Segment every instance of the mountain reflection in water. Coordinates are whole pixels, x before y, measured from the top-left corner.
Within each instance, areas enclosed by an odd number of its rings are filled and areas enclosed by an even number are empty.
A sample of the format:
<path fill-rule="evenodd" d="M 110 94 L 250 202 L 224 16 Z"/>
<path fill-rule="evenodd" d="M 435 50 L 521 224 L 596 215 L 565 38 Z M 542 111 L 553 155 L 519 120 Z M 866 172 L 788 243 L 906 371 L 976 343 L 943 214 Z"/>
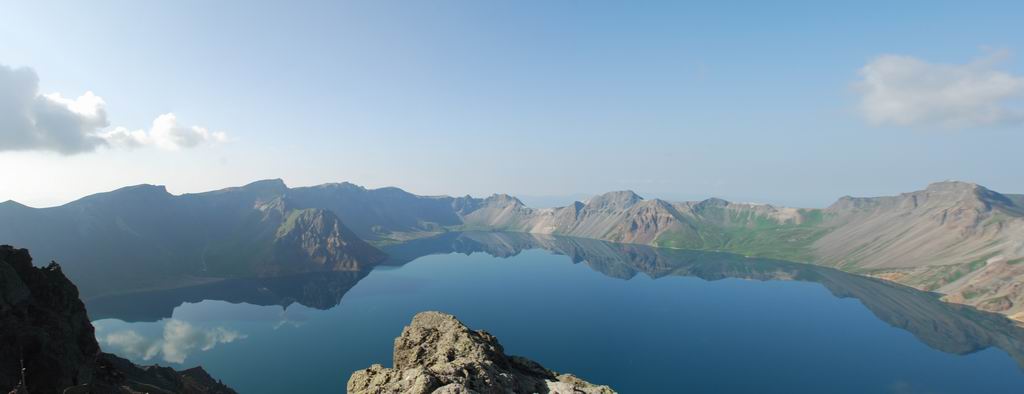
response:
<path fill-rule="evenodd" d="M 581 263 L 606 276 L 626 280 L 642 273 L 654 279 L 670 276 L 696 277 L 710 281 L 729 278 L 812 282 L 821 284 L 838 298 L 856 298 L 879 319 L 893 326 L 906 330 L 928 346 L 949 353 L 963 355 L 994 347 L 1004 350 L 1024 368 L 1024 330 L 1003 316 L 940 301 L 937 295 L 877 279 L 854 275 L 827 268 L 777 260 L 749 258 L 736 254 L 656 248 L 640 245 L 610 243 L 596 240 L 520 233 L 486 232 L 463 232 L 412 241 L 384 248 L 391 258 L 376 269 L 403 265 L 426 255 L 483 252 L 499 258 L 515 256 L 525 250 L 540 249 L 567 256 L 575 263 Z M 163 290 L 88 298 L 85 294 L 90 317 L 95 320 L 114 318 L 126 321 L 154 321 L 171 317 L 174 308 L 182 304 L 211 300 L 267 306 L 279 305 L 285 308 L 294 303 L 317 309 L 329 309 L 341 303 L 345 294 L 370 271 L 317 273 L 265 279 L 228 279 L 206 284 Z"/>

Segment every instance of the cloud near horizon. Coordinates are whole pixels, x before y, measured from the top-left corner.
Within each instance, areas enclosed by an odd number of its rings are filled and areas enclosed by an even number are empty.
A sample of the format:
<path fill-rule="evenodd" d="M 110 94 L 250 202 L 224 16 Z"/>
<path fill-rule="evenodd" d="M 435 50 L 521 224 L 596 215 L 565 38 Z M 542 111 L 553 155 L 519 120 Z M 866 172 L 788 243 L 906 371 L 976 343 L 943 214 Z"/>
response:
<path fill-rule="evenodd" d="M 223 132 L 212 132 L 201 126 L 184 127 L 178 124 L 177 118 L 172 112 L 157 117 L 149 130 L 131 130 L 125 127 L 116 127 L 111 130 L 105 130 L 110 126 L 104 99 L 89 91 L 74 99 L 65 97 L 59 93 L 40 94 L 39 89 L 39 80 L 35 70 L 26 67 L 16 68 L 0 65 L 0 151 L 51 151 L 66 155 L 91 152 L 101 147 L 136 148 L 151 146 L 166 150 L 177 150 L 226 141 L 228 136 Z"/>
<path fill-rule="evenodd" d="M 195 147 L 207 143 L 217 143 L 227 141 L 227 135 L 223 132 L 212 132 L 202 126 L 195 126 L 187 127 L 179 125 L 175 114 L 169 113 L 157 116 L 148 132 L 144 130 L 130 130 L 124 127 L 117 127 L 110 131 L 98 134 L 111 145 L 128 148 L 134 148 L 146 146 L 153 146 L 167 150 L 177 150 Z"/>
<path fill-rule="evenodd" d="M 966 128 L 984 126 L 1011 126 L 1024 124 L 1024 107 L 1013 100 L 1024 96 L 1024 78 L 995 68 L 1009 55 L 1004 51 L 997 51 L 966 64 L 951 64 L 931 63 L 911 56 L 899 55 L 883 55 L 874 59 L 861 68 L 859 73 L 862 78 L 855 86 L 862 95 L 860 108 L 865 119 L 875 125 L 917 126 L 951 128 Z"/>

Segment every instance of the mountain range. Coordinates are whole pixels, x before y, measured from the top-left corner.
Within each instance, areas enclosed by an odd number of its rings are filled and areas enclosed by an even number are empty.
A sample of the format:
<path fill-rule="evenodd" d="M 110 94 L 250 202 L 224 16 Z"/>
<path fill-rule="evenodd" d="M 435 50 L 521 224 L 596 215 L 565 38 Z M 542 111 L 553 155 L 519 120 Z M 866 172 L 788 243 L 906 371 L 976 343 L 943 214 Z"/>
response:
<path fill-rule="evenodd" d="M 10 201 L 0 204 L 0 241 L 26 246 L 42 258 L 64 260 L 66 273 L 88 294 L 102 293 L 102 288 L 89 288 L 96 276 L 118 276 L 140 288 L 157 288 L 190 279 L 201 282 L 210 278 L 257 277 L 324 271 L 356 271 L 376 265 L 386 257 L 377 247 L 454 230 L 507 231 L 570 236 L 682 249 L 721 251 L 823 265 L 944 294 L 944 299 L 1024 320 L 1024 195 L 1004 194 L 967 182 L 939 182 L 919 191 L 884 197 L 843 197 L 825 209 L 777 207 L 765 204 L 735 203 L 716 198 L 685 203 L 643 198 L 630 191 L 611 192 L 563 207 L 531 209 L 513 196 L 498 194 L 485 198 L 414 195 L 397 188 L 369 189 L 345 182 L 289 189 L 282 180 L 265 180 L 238 187 L 203 193 L 172 195 L 162 186 L 140 185 L 89 196 L 59 207 L 35 209 Z M 136 274 L 158 269 L 166 280 Z"/>

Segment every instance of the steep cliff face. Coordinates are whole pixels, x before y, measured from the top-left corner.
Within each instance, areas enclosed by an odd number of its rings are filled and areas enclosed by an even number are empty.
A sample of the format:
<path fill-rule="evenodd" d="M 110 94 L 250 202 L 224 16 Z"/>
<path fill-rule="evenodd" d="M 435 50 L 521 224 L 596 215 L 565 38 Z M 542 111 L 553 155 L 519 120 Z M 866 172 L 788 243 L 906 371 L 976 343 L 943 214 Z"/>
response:
<path fill-rule="evenodd" d="M 594 385 L 569 374 L 557 374 L 528 359 L 506 355 L 498 340 L 487 332 L 470 330 L 453 316 L 438 312 L 421 312 L 414 317 L 412 322 L 395 341 L 393 358 L 394 368 L 385 368 L 376 364 L 367 369 L 354 372 L 350 378 L 347 387 L 348 394 L 406 393 L 411 394 L 445 394 L 466 393 L 495 394 L 518 393 L 587 394 L 613 394 L 613 390 L 606 386 Z"/>
<path fill-rule="evenodd" d="M 200 368 L 179 373 L 168 368 L 134 366 L 130 362 L 101 352 L 83 304 L 78 297 L 78 290 L 63 274 L 59 265 L 54 263 L 42 268 L 34 267 L 27 250 L 3 245 L 0 249 L 0 342 L 0 391 L 18 389 L 33 393 L 128 393 L 139 392 L 184 393 L 234 393 L 231 389 L 215 381 Z"/>
<path fill-rule="evenodd" d="M 274 245 L 274 261 L 287 261 L 292 263 L 288 265 L 274 265 L 278 270 L 273 274 L 319 271 L 355 271 L 367 269 L 385 258 L 385 254 L 362 240 L 340 222 L 337 216 L 324 209 L 292 210 L 278 228 Z"/>
<path fill-rule="evenodd" d="M 0 279 L 2 283 L 0 303 L 0 371 L 0 390 L 9 389 L 17 385 L 21 379 L 19 371 L 24 363 L 26 383 L 32 392 L 49 393 L 58 392 L 66 387 L 87 382 L 95 372 L 95 360 L 100 351 L 84 307 L 73 284 L 65 278 L 59 266 L 53 263 L 43 268 L 33 267 L 27 250 L 17 250 L 7 246 L 0 246 Z"/>

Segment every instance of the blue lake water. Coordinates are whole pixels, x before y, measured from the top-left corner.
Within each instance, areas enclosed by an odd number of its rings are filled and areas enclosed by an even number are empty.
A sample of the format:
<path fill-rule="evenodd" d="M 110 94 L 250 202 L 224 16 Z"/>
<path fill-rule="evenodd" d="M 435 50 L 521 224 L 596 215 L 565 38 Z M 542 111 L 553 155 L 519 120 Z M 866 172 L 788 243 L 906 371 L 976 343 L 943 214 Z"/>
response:
<path fill-rule="evenodd" d="M 393 340 L 417 311 L 438 310 L 454 314 L 471 327 L 495 333 L 508 353 L 529 357 L 556 371 L 569 372 L 625 393 L 793 393 L 1024 393 L 1024 374 L 1018 361 L 1024 353 L 1023 331 L 1000 317 L 937 301 L 933 295 L 880 281 L 811 266 L 716 253 L 674 251 L 593 241 L 494 233 L 466 233 L 413 242 L 388 249 L 394 260 L 369 272 L 309 275 L 280 281 L 236 281 L 87 301 L 102 348 L 140 363 L 168 365 L 181 368 L 199 365 L 242 393 L 341 393 L 351 372 L 374 363 L 390 365 Z"/>

